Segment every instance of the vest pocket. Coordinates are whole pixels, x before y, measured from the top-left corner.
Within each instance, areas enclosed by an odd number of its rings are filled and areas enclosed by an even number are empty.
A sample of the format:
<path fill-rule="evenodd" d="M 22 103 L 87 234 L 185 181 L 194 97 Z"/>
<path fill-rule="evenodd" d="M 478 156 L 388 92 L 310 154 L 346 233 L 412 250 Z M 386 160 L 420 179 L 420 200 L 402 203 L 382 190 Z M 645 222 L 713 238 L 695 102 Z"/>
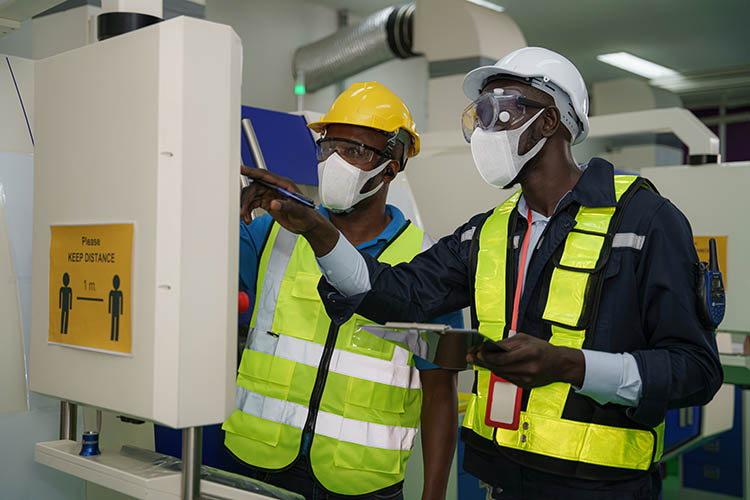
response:
<path fill-rule="evenodd" d="M 279 444 L 282 428 L 282 424 L 245 413 L 239 409 L 223 424 L 223 429 L 229 433 L 236 434 L 241 437 L 262 443 L 275 448 Z M 258 450 L 248 450 L 248 453 L 254 453 Z"/>
<path fill-rule="evenodd" d="M 355 353 L 388 361 L 392 360 L 395 347 L 394 344 L 372 334 L 361 328 L 362 325 L 373 324 L 374 322 L 356 314 L 353 319 L 339 329 L 339 339 L 337 343 L 337 347 Z"/>
<path fill-rule="evenodd" d="M 281 314 L 275 314 L 273 327 L 275 332 L 310 341 L 314 340 L 318 328 L 319 318 L 322 303 L 317 291 L 317 285 L 321 275 L 299 271 L 295 274 L 293 282 L 284 281 L 277 302 L 277 311 Z"/>
<path fill-rule="evenodd" d="M 271 355 L 245 349 L 239 369 L 238 384 L 254 392 L 267 395 L 274 398 L 285 400 L 289 393 L 295 368 L 295 362 Z"/>
<path fill-rule="evenodd" d="M 345 405 L 344 416 L 348 418 L 355 418 L 360 417 L 368 412 L 368 410 L 375 410 L 397 414 L 404 413 L 406 396 L 409 389 L 397 387 L 389 386 L 370 381 L 349 377 L 347 384 L 347 390 L 345 398 Z M 356 407 L 357 408 L 350 408 L 350 404 Z"/>
<path fill-rule="evenodd" d="M 401 458 L 401 452 L 398 450 L 393 450 L 373 448 L 348 442 L 338 441 L 335 449 L 333 460 L 335 466 L 340 468 L 389 474 L 401 474 L 403 471 L 403 462 Z"/>

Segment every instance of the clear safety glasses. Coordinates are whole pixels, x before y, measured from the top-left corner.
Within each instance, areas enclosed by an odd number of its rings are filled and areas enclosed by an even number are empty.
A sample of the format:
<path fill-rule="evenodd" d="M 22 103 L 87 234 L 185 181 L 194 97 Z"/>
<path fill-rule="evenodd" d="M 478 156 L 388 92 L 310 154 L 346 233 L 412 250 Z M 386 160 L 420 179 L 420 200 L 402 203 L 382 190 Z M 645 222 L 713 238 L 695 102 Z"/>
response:
<path fill-rule="evenodd" d="M 321 138 L 316 143 L 316 149 L 318 161 L 322 162 L 336 152 L 345 160 L 351 164 L 357 166 L 365 166 L 369 164 L 376 154 L 380 156 L 386 156 L 385 152 L 362 143 L 342 138 Z"/>
<path fill-rule="evenodd" d="M 510 128 L 523 121 L 527 107 L 544 108 L 548 105 L 527 98 L 514 89 L 494 89 L 493 91 L 482 94 L 467 107 L 462 114 L 462 130 L 466 141 L 471 143 L 471 136 L 477 127 L 490 131 L 500 131 Z"/>

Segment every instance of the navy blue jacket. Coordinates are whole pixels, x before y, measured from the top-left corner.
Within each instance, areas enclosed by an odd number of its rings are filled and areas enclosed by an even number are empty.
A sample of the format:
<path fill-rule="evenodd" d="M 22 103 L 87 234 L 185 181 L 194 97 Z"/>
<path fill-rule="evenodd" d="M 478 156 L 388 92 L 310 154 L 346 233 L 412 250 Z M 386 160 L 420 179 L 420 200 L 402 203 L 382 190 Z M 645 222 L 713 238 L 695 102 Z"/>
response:
<path fill-rule="evenodd" d="M 707 404 L 720 387 L 723 376 L 713 333 L 702 326 L 696 313 L 695 265 L 698 261 L 689 222 L 674 205 L 653 191 L 641 189 L 633 196 L 617 232 L 646 236 L 642 249 L 614 248 L 607 264 L 599 311 L 592 341 L 586 348 L 609 352 L 629 352 L 636 358 L 642 381 L 642 395 L 638 406 L 628 410 L 628 416 L 637 423 L 651 427 L 662 421 L 668 409 Z M 392 267 L 365 256 L 372 286 L 369 293 L 344 298 L 322 278 L 319 288 L 330 317 L 341 323 L 355 312 L 378 321 L 421 321 L 469 305 L 472 298 L 470 286 L 470 234 L 486 217 L 487 213 L 476 215 L 450 235 L 439 240 L 437 244 L 408 263 Z M 602 159 L 593 158 L 575 186 L 562 200 L 550 221 L 530 263 L 519 311 L 519 331 L 545 339 L 537 305 L 543 286 L 543 272 L 548 260 L 577 222 L 567 209 L 574 203 L 589 207 L 614 206 L 613 166 Z M 517 234 L 522 235 L 527 227 L 525 219 L 519 216 Z M 516 254 L 509 269 L 517 269 L 518 262 Z"/>

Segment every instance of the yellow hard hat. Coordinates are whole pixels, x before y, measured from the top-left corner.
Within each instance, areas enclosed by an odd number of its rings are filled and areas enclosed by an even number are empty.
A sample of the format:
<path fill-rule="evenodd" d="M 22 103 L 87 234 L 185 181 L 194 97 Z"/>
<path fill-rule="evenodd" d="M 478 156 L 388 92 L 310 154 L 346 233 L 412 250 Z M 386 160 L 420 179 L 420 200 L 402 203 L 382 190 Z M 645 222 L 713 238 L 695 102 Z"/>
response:
<path fill-rule="evenodd" d="M 412 145 L 407 153 L 409 157 L 415 156 L 420 151 L 420 138 L 410 111 L 403 101 L 385 86 L 378 82 L 360 82 L 352 85 L 345 91 L 338 96 L 327 112 L 319 121 L 308 124 L 309 128 L 319 133 L 329 124 L 348 124 L 372 128 L 395 134 L 404 129 L 412 137 Z"/>

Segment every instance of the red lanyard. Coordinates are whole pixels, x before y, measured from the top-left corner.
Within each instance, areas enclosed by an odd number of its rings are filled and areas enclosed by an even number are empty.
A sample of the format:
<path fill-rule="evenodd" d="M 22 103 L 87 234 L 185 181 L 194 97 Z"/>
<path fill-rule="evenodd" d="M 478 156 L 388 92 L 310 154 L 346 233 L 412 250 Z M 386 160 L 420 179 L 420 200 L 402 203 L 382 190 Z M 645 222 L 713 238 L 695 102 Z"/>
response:
<path fill-rule="evenodd" d="M 485 424 L 489 426 L 513 430 L 518 430 L 520 419 L 520 409 L 522 401 L 522 389 L 491 372 L 485 415 Z M 530 240 L 532 215 L 530 207 L 527 216 L 528 226 L 521 249 L 520 268 L 515 293 L 512 319 L 509 337 L 516 334 L 518 321 L 520 299 L 524 282 L 524 271 L 526 267 L 526 256 Z"/>
<path fill-rule="evenodd" d="M 513 336 L 517 331 L 517 327 L 520 301 L 524 282 L 524 273 L 526 266 L 526 260 L 532 225 L 532 210 L 528 207 L 527 219 L 528 223 L 528 227 L 525 234 L 521 250 L 519 272 L 516 287 L 513 308 L 513 312 L 511 326 L 509 336 Z"/>

